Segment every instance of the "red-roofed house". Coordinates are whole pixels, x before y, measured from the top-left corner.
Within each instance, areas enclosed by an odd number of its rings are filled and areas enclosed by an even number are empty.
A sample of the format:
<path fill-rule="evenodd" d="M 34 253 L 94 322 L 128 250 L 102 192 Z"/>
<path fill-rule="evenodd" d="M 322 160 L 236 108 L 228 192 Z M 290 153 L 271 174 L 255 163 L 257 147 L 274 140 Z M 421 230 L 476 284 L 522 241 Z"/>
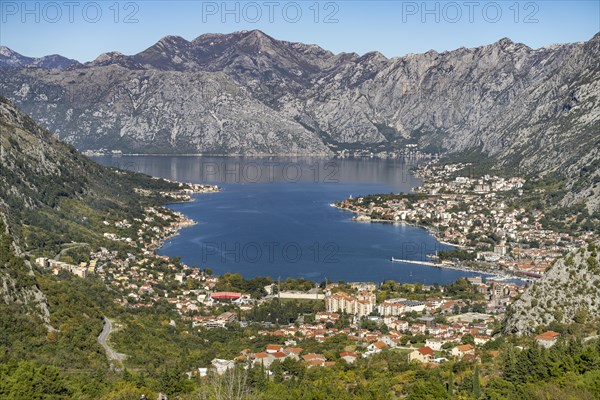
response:
<path fill-rule="evenodd" d="M 453 348 L 451 352 L 452 355 L 458 357 L 458 358 L 462 358 L 467 355 L 474 355 L 475 351 L 473 346 L 469 344 L 464 344 L 466 345 L 460 345 Z"/>
<path fill-rule="evenodd" d="M 371 344 L 367 347 L 367 353 L 374 354 L 374 353 L 378 353 L 383 349 L 389 346 L 384 342 L 380 340 Z"/>
<path fill-rule="evenodd" d="M 280 345 L 274 344 L 270 344 L 266 346 L 266 352 L 271 354 L 282 351 L 282 348 L 284 348 Z"/>
<path fill-rule="evenodd" d="M 539 344 L 547 348 L 551 347 L 555 344 L 558 339 L 560 335 L 561 334 L 553 331 L 547 331 L 537 336 L 536 335 L 535 339 Z"/>
<path fill-rule="evenodd" d="M 299 358 L 300 353 L 304 350 L 303 349 L 299 347 L 287 347 L 283 349 L 284 354 L 285 353 L 292 358 L 298 360 Z"/>
<path fill-rule="evenodd" d="M 357 353 L 355 352 L 344 352 L 340 353 L 340 358 L 342 359 L 349 364 L 350 364 L 354 363 L 357 357 Z"/>
<path fill-rule="evenodd" d="M 309 353 L 311 354 L 307 354 L 302 357 L 306 362 L 311 362 L 317 360 L 324 362 L 326 361 L 326 357 L 324 355 L 313 353 Z"/>
<path fill-rule="evenodd" d="M 260 352 L 255 354 L 254 359 L 254 364 L 263 364 L 264 367 L 267 368 L 271 365 L 275 358 L 274 358 L 272 354 L 269 354 L 265 352 Z"/>
<path fill-rule="evenodd" d="M 275 359 L 276 360 L 282 360 L 286 358 L 287 356 L 288 355 L 282 352 L 274 352 L 276 353 L 272 353 L 272 355 Z"/>
<path fill-rule="evenodd" d="M 409 353 L 408 358 L 409 362 L 416 360 L 422 363 L 429 363 L 433 360 L 434 356 L 434 350 L 429 347 L 422 347 L 422 348 L 413 351 L 413 352 Z"/>

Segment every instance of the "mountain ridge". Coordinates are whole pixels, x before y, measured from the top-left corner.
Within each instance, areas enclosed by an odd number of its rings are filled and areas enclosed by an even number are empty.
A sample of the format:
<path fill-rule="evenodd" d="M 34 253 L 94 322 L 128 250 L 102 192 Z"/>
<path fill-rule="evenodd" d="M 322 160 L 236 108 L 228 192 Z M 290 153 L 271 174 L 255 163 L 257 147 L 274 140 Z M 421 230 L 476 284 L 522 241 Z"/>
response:
<path fill-rule="evenodd" d="M 82 64 L 76 60 L 67 58 L 57 54 L 53 54 L 40 57 L 28 57 L 20 54 L 5 46 L 0 46 L 0 67 L 4 67 L 21 68 L 21 67 L 66 69 L 77 66 L 81 66 Z"/>
<path fill-rule="evenodd" d="M 254 29 L 252 30 L 243 30 L 226 33 L 204 33 L 190 40 L 178 35 L 167 35 L 158 39 L 153 45 L 134 54 L 126 55 L 117 50 L 110 51 L 102 54 L 111 53 L 117 53 L 127 57 L 132 57 L 145 51 L 161 43 L 168 42 L 174 39 L 177 41 L 190 45 L 194 45 L 208 39 L 217 39 L 225 37 L 245 35 L 260 35 L 272 39 L 274 39 L 260 29 Z M 431 52 L 441 54 L 467 49 L 476 49 L 497 44 L 512 44 L 526 47 L 532 50 L 537 50 L 550 49 L 569 44 L 580 44 L 600 38 L 600 32 L 599 32 L 586 41 L 558 43 L 550 44 L 535 48 L 521 42 L 514 42 L 510 37 L 502 37 L 494 42 L 472 47 L 466 47 L 462 46 L 454 49 L 444 50 L 438 50 L 432 49 L 419 53 L 409 53 L 387 57 L 383 56 L 390 60 L 398 58 L 402 58 L 413 55 L 424 54 Z M 361 55 L 354 52 L 348 52 L 342 51 L 338 53 L 334 53 L 321 47 L 320 45 L 293 41 L 277 40 L 279 42 L 291 45 L 300 45 L 318 49 L 333 56 L 354 55 L 358 58 L 362 57 L 370 53 L 380 53 L 376 50 L 370 50 Z M 25 56 L 13 50 L 6 46 L 0 46 L 0 57 L 5 50 L 20 57 L 31 59 L 42 59 L 46 57 L 58 56 L 68 60 L 76 62 L 80 66 L 90 65 L 94 60 L 85 62 L 65 57 L 58 54 L 52 54 L 39 57 L 31 57 Z M 38 67 L 47 68 L 39 65 L 35 65 Z"/>
<path fill-rule="evenodd" d="M 506 38 L 485 46 L 388 58 L 374 51 L 361 55 L 349 53 L 334 54 L 318 46 L 277 40 L 259 31 L 243 31 L 230 34 L 205 34 L 191 40 L 169 35 L 138 54 L 105 53 L 92 62 L 64 70 L 36 68 L 0 68 L 0 91 L 42 124 L 81 150 L 119 150 L 136 153 L 271 154 L 307 154 L 330 155 L 345 150 L 360 149 L 375 152 L 394 152 L 410 142 L 424 151 L 449 155 L 476 154 L 500 166 L 529 174 L 560 172 L 567 175 L 575 191 L 565 196 L 566 202 L 585 200 L 593 210 L 600 207 L 598 180 L 600 157 L 595 133 L 600 130 L 600 32 L 588 41 L 534 49 Z"/>

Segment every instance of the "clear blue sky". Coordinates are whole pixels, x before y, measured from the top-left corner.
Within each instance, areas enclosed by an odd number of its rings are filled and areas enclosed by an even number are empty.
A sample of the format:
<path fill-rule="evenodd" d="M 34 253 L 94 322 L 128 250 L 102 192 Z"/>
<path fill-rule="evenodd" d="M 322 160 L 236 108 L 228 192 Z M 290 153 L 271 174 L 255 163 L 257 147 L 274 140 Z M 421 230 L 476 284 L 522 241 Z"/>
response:
<path fill-rule="evenodd" d="M 85 62 L 93 59 L 103 52 L 115 50 L 127 54 L 134 54 L 147 48 L 165 35 L 179 35 L 189 40 L 208 32 L 227 33 L 240 30 L 259 29 L 278 39 L 316 44 L 334 52 L 356 52 L 360 55 L 376 49 L 389 57 L 424 52 L 433 49 L 438 51 L 451 50 L 462 46 L 473 47 L 494 42 L 505 36 L 534 48 L 553 44 L 587 40 L 600 30 L 600 0 L 580 1 L 426 1 L 293 1 L 277 0 L 228 2 L 191 0 L 183 1 L 80 1 L 76 0 L 38 1 L 15 1 L 1 0 L 0 43 L 24 55 L 38 56 L 56 53 Z"/>

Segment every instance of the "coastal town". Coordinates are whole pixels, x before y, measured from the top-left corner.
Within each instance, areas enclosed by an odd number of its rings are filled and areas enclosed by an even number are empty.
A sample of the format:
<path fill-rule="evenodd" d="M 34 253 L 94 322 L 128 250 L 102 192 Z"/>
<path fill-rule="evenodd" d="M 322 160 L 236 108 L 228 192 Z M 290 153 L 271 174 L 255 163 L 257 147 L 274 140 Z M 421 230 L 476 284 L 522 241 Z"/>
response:
<path fill-rule="evenodd" d="M 525 288 L 517 283 L 489 281 L 477 276 L 445 286 L 402 283 L 391 281 L 382 282 L 324 283 L 307 290 L 286 290 L 285 286 L 299 286 L 289 279 L 281 290 L 280 284 L 266 278 L 269 283 L 251 293 L 230 285 L 232 281 L 250 283 L 239 276 L 212 276 L 210 269 L 187 266 L 179 260 L 155 254 L 154 249 L 160 238 L 172 234 L 189 222 L 182 215 L 158 208 L 147 209 L 148 218 L 142 221 L 121 221 L 114 226 L 119 229 L 141 228 L 146 224 L 155 224 L 160 219 L 162 228 L 149 230 L 154 233 L 124 242 L 140 252 L 133 251 L 123 258 L 120 252 L 103 248 L 91 254 L 89 261 L 74 266 L 63 261 L 40 258 L 35 261 L 42 267 L 52 269 L 55 274 L 72 273 L 82 278 L 100 279 L 114 289 L 116 303 L 124 307 L 150 309 L 164 303 L 176 311 L 187 328 L 193 330 L 229 329 L 236 326 L 251 328 L 257 337 L 267 338 L 271 343 L 262 349 L 241 348 L 237 356 L 230 359 L 217 357 L 208 365 L 201 365 L 188 375 L 204 376 L 211 371 L 221 374 L 239 364 L 250 365 L 259 364 L 269 372 L 288 359 L 309 367 L 327 367 L 342 363 L 352 364 L 358 359 L 372 356 L 383 351 L 398 351 L 411 361 L 434 365 L 453 359 L 473 360 L 482 356 L 493 356 L 498 353 L 485 347 L 498 330 L 507 307 Z M 274 322 L 256 316 L 256 310 L 276 304 L 284 305 L 297 302 L 310 304 L 313 310 Z M 333 354 L 330 343 L 344 342 L 343 350 Z M 313 285 L 300 282 L 306 288 Z"/>
<path fill-rule="evenodd" d="M 593 232 L 559 232 L 543 227 L 544 211 L 527 208 L 518 201 L 526 196 L 525 178 L 519 177 L 508 178 L 487 174 L 477 178 L 469 177 L 470 164 L 439 164 L 434 161 L 421 166 L 415 174 L 424 181 L 421 186 L 414 188 L 414 193 L 370 195 L 349 198 L 333 205 L 339 208 L 356 213 L 355 220 L 361 222 L 382 222 L 415 225 L 427 229 L 442 245 L 438 254 L 425 254 L 410 246 L 403 248 L 395 261 L 489 273 L 499 277 L 520 278 L 530 280 L 540 278 L 556 259 L 582 246 L 589 240 L 598 239 Z M 447 250 L 447 246 L 453 246 L 456 250 Z"/>
<path fill-rule="evenodd" d="M 454 268 L 486 272 L 480 276 L 464 278 L 447 285 L 394 282 L 316 282 L 288 279 L 282 284 L 269 278 L 245 279 L 238 274 L 213 275 L 209 266 L 189 266 L 179 259 L 155 254 L 164 241 L 194 223 L 182 214 L 164 207 L 146 207 L 143 218 L 102 221 L 104 238 L 115 244 L 89 252 L 86 260 L 75 263 L 59 255 L 53 259 L 41 257 L 35 260 L 39 267 L 52 270 L 55 275 L 71 273 L 83 279 L 98 279 L 113 289 L 115 303 L 125 308 L 150 310 L 163 305 L 175 311 L 187 330 L 200 332 L 216 329 L 247 329 L 257 346 L 240 348 L 236 357 L 216 356 L 209 365 L 200 365 L 187 376 L 205 376 L 212 372 L 222 374 L 238 365 L 259 365 L 269 374 L 277 373 L 283 363 L 299 363 L 308 368 L 350 364 L 386 351 L 398 352 L 409 361 L 433 367 L 450 360 L 474 361 L 499 355 L 495 342 L 508 308 L 525 290 L 526 280 L 541 276 L 556 258 L 588 238 L 545 231 L 540 222 L 542 215 L 509 206 L 508 196 L 519 196 L 525 179 L 488 176 L 478 179 L 454 176 L 465 165 L 439 166 L 431 163 L 417 172 L 425 181 L 412 195 L 371 195 L 348 199 L 335 206 L 357 213 L 357 221 L 405 223 L 427 227 L 438 239 L 459 250 L 441 250 L 416 261 Z M 219 187 L 208 185 L 185 185 L 181 191 L 160 194 L 174 201 L 193 201 L 193 194 L 217 192 Z M 561 335 L 550 331 L 541 333 L 534 340 L 544 347 L 551 347 Z M 402 267 L 390 262 L 390 268 Z M 144 196 L 152 193 L 138 190 Z M 505 280 L 517 276 L 520 280 Z"/>

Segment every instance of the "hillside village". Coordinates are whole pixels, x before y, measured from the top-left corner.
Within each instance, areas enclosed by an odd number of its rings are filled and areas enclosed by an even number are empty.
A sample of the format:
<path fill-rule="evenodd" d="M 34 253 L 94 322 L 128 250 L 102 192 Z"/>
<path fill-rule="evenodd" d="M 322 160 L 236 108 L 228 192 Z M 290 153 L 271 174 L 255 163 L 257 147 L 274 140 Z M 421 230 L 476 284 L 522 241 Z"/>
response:
<path fill-rule="evenodd" d="M 312 323 L 295 322 L 276 326 L 267 323 L 268 328 L 259 330 L 258 334 L 278 340 L 257 353 L 245 349 L 234 359 L 214 359 L 211 366 L 220 374 L 238 363 L 260 364 L 268 370 L 275 361 L 283 362 L 287 359 L 303 362 L 308 367 L 320 366 L 325 367 L 332 366 L 339 362 L 352 363 L 358 358 L 365 358 L 384 351 L 398 351 L 406 355 L 407 359 L 434 366 L 452 359 L 473 361 L 483 353 L 493 356 L 498 355 L 495 351 L 488 352 L 485 346 L 498 331 L 506 307 L 525 287 L 503 282 L 485 282 L 478 277 L 460 283 L 470 294 L 467 298 L 445 295 L 443 287 L 406 284 L 402 285 L 389 281 L 377 289 L 374 283 L 357 282 L 344 284 L 329 284 L 325 290 L 325 310 L 310 315 Z M 303 349 L 303 343 L 309 343 L 309 349 L 316 343 L 320 343 L 327 348 L 327 344 L 341 339 L 347 344 L 341 352 L 332 355 L 330 351 L 316 353 Z M 413 300 L 405 298 L 387 298 L 387 292 L 382 290 L 394 287 L 403 287 L 409 297 L 418 298 L 423 300 Z M 235 313 L 225 313 L 216 319 L 235 321 Z M 199 368 L 199 374 L 207 374 L 207 365 Z M 262 322 L 243 320 L 242 324 Z"/>
<path fill-rule="evenodd" d="M 402 351 L 411 360 L 432 364 L 444 362 L 451 358 L 475 357 L 498 330 L 506 308 L 516 296 L 523 292 L 524 287 L 514 283 L 490 281 L 477 277 L 457 283 L 460 289 L 448 289 L 438 285 L 402 284 L 390 281 L 379 286 L 374 283 L 332 283 L 320 289 L 325 300 L 305 300 L 312 297 L 314 290 L 278 292 L 274 283 L 265 286 L 259 298 L 248 293 L 222 291 L 221 277 L 212 276 L 209 269 L 194 268 L 155 254 L 148 250 L 140 259 L 130 253 L 126 259 L 120 259 L 117 251 L 102 250 L 91 254 L 92 260 L 79 266 L 71 266 L 59 261 L 40 259 L 41 265 L 54 269 L 55 274 L 67 270 L 80 276 L 102 279 L 115 289 L 115 303 L 132 308 L 151 308 L 162 302 L 176 310 L 192 329 L 226 328 L 231 324 L 258 326 L 258 334 L 278 341 L 258 353 L 241 348 L 238 356 L 229 360 L 215 359 L 211 366 L 217 371 L 223 372 L 240 362 L 260 363 L 268 370 L 272 363 L 290 358 L 304 363 L 308 366 L 330 366 L 341 360 L 351 363 L 358 357 L 367 357 L 385 350 Z M 317 303 L 317 312 L 297 316 L 293 321 L 282 321 L 278 324 L 252 319 L 252 310 L 272 302 L 294 301 L 295 299 Z M 345 350 L 336 355 L 306 352 L 301 345 L 306 342 L 326 344 L 335 337 L 342 337 L 350 343 Z M 195 373 L 206 374 L 208 366 L 200 366 Z M 402 293 L 404 297 L 391 296 Z"/>
<path fill-rule="evenodd" d="M 55 274 L 72 273 L 84 279 L 96 279 L 104 282 L 113 290 L 115 304 L 132 309 L 149 309 L 165 306 L 177 312 L 186 329 L 196 330 L 229 329 L 235 326 L 250 328 L 256 338 L 269 341 L 264 347 L 238 348 L 238 354 L 230 358 L 215 357 L 209 365 L 198 365 L 196 370 L 188 371 L 188 376 L 205 376 L 213 371 L 221 375 L 238 365 L 258 365 L 268 373 L 276 373 L 282 363 L 299 363 L 308 368 L 333 366 L 342 363 L 349 365 L 385 351 L 399 352 L 408 361 L 434 367 L 451 360 L 474 362 L 482 357 L 488 359 L 499 355 L 494 343 L 510 304 L 525 292 L 525 281 L 541 277 L 558 257 L 589 239 L 590 235 L 568 235 L 543 230 L 540 221 L 542 215 L 511 206 L 504 193 L 519 196 L 525 181 L 521 178 L 501 178 L 489 175 L 477 180 L 452 175 L 466 166 L 460 165 L 438 167 L 433 164 L 418 170 L 425 182 L 410 195 L 374 195 L 348 199 L 337 206 L 357 213 L 360 221 L 389 221 L 427 226 L 441 241 L 458 246 L 458 251 L 442 251 L 430 256 L 444 267 L 476 270 L 493 273 L 461 280 L 449 285 L 427 285 L 388 281 L 380 283 L 364 282 L 312 283 L 308 281 L 287 279 L 282 288 L 268 277 L 246 280 L 235 274 L 213 277 L 211 269 L 185 265 L 179 259 L 155 254 L 163 242 L 183 228 L 195 223 L 181 214 L 163 207 L 147 207 L 142 218 L 102 220 L 104 239 L 119 245 L 103 247 L 92 251 L 79 262 L 61 253 L 53 259 L 38 257 L 35 261 L 38 266 Z M 218 188 L 208 185 L 198 185 L 178 192 L 162 193 L 175 201 L 192 201 L 192 194 L 215 192 Z M 534 339 L 542 346 L 551 347 L 559 340 L 560 332 L 540 332 Z M 282 312 L 290 306 L 297 314 Z M 508 277 L 526 278 L 517 281 Z"/>
<path fill-rule="evenodd" d="M 225 376 L 241 368 L 262 371 L 268 380 L 283 381 L 293 378 L 290 371 L 363 367 L 373 360 L 392 355 L 416 368 L 433 369 L 455 365 L 505 362 L 507 356 L 502 333 L 511 306 L 526 292 L 527 279 L 509 279 L 498 272 L 467 278 L 446 285 L 396 282 L 313 282 L 301 279 L 275 282 L 270 278 L 245 279 L 238 274 L 213 275 L 210 268 L 186 265 L 180 259 L 155 254 L 162 243 L 181 229 L 195 223 L 183 215 L 163 207 L 147 207 L 140 218 L 109 218 L 100 222 L 107 245 L 98 249 L 80 248 L 74 242 L 54 258 L 38 257 L 34 260 L 38 267 L 60 277 L 71 273 L 82 279 L 104 282 L 112 294 L 112 300 L 118 307 L 145 312 L 158 309 L 178 315 L 164 322 L 173 329 L 196 333 L 199 337 L 244 333 L 244 341 L 227 343 L 227 350 L 216 351 L 205 361 L 196 363 L 185 372 L 189 380 Z M 509 239 L 511 231 L 519 235 L 526 230 L 522 224 L 512 231 L 495 218 L 474 225 L 473 231 L 482 236 L 493 226 L 494 242 L 466 233 L 466 245 L 459 248 L 476 254 L 475 260 L 446 259 L 443 251 L 438 252 L 438 259 L 454 266 L 472 262 L 482 263 L 508 270 L 521 277 L 533 278 L 535 273 L 542 275 L 544 271 L 517 274 L 509 264 L 523 265 L 525 260 L 535 266 L 546 268 L 582 237 L 560 236 L 558 245 L 541 244 L 537 249 Z M 394 211 L 370 203 L 370 217 L 411 219 L 429 209 L 444 212 L 427 194 L 419 193 L 400 200 L 387 199 L 382 202 Z M 558 344 L 566 331 L 546 327 L 533 330 L 524 340 L 549 349 Z M 123 337 L 117 335 L 116 348 L 124 357 L 114 368 L 128 364 L 127 348 L 122 346 Z M 191 201 L 193 192 L 168 194 L 180 201 Z M 455 218 L 450 210 L 448 221 L 469 220 L 462 214 Z M 527 224 L 529 234 L 536 235 L 539 225 Z M 521 181 L 507 181 L 512 191 Z M 217 190 L 213 188 L 197 188 L 202 193 Z M 466 232 L 450 225 L 459 236 Z M 425 213 L 425 218 L 440 222 L 443 218 L 435 219 Z M 348 199 L 346 207 L 353 207 L 354 203 Z M 499 218 L 511 213 L 496 213 Z M 512 220 L 524 223 L 525 217 Z M 464 258 L 464 253 L 449 253 Z"/>

